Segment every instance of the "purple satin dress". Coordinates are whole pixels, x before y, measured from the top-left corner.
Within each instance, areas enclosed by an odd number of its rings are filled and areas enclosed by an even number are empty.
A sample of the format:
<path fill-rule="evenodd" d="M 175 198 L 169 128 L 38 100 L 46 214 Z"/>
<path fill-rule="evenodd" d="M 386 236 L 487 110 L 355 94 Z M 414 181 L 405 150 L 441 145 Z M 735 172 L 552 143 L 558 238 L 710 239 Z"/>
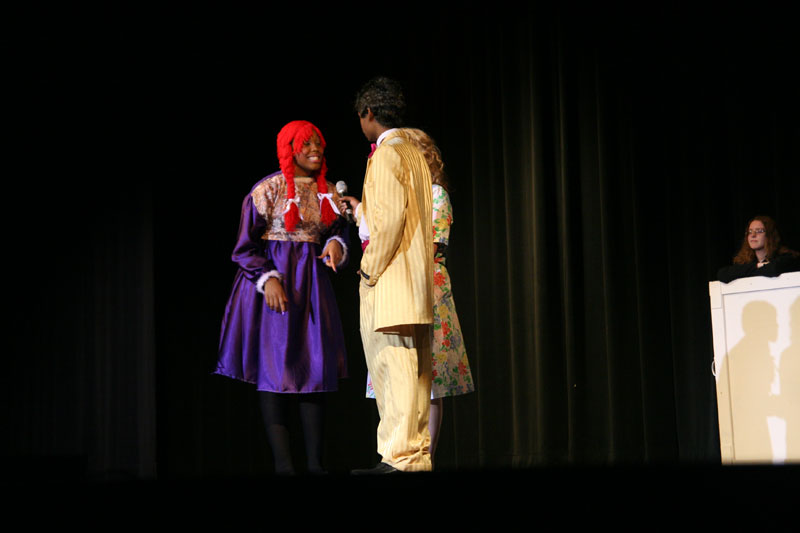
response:
<path fill-rule="evenodd" d="M 258 390 L 282 393 L 311 393 L 337 390 L 338 379 L 346 376 L 346 356 L 342 326 L 330 279 L 330 270 L 319 258 L 327 238 L 335 238 L 347 249 L 347 222 L 340 216 L 331 227 L 325 227 L 320 220 L 316 181 L 309 178 L 296 178 L 295 185 L 302 219 L 292 233 L 285 230 L 283 219 L 286 183 L 283 174 L 279 172 L 261 179 L 243 201 L 239 233 L 232 259 L 239 267 L 222 321 L 218 363 L 214 373 L 255 384 Z M 257 284 L 268 272 L 279 273 L 289 302 L 286 313 L 272 311 L 266 304 L 263 294 L 257 291 Z M 333 195 L 333 202 L 339 201 L 334 188 L 329 182 L 327 192 Z"/>

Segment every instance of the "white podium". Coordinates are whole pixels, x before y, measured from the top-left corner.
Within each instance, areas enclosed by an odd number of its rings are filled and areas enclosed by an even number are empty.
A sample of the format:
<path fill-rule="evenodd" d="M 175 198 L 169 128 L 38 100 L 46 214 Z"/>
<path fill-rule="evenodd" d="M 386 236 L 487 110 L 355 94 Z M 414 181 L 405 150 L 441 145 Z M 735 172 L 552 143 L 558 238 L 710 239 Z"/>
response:
<path fill-rule="evenodd" d="M 761 277 L 742 278 L 726 284 L 717 281 L 709 283 L 714 353 L 714 374 L 716 379 L 722 463 L 771 463 L 800 462 L 800 272 L 791 272 L 775 278 Z"/>

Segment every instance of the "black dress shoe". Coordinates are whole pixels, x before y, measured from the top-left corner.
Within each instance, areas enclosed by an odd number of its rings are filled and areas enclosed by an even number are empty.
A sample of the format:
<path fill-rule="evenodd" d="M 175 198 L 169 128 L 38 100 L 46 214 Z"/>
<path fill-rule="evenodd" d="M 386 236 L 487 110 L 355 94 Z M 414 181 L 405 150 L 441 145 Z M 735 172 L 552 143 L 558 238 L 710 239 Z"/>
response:
<path fill-rule="evenodd" d="M 374 467 L 367 469 L 355 469 L 351 471 L 351 475 L 379 475 L 386 474 L 403 473 L 399 470 L 386 463 L 380 462 Z"/>

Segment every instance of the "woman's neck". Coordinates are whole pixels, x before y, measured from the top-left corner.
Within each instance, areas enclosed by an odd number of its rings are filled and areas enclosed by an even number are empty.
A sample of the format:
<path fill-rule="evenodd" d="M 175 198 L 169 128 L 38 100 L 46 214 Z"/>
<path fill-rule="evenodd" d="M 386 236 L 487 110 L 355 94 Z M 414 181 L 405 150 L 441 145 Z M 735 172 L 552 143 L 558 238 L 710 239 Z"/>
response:
<path fill-rule="evenodd" d="M 762 248 L 758 250 L 755 250 L 755 252 L 758 262 L 761 262 L 766 258 L 767 254 L 766 249 Z"/>

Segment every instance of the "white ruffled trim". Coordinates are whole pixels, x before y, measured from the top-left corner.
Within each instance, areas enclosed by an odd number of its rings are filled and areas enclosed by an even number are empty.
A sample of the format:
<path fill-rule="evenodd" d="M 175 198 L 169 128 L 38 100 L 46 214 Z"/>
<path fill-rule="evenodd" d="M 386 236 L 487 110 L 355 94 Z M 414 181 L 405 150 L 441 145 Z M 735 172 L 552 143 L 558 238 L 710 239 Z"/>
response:
<path fill-rule="evenodd" d="M 327 199 L 334 212 L 338 215 L 342 215 L 332 199 L 332 193 L 317 193 L 318 198 L 320 202 L 320 213 L 322 210 L 322 204 L 325 198 Z"/>
<path fill-rule="evenodd" d="M 297 198 L 293 198 L 291 199 L 286 199 L 286 206 L 284 211 L 284 215 L 289 211 L 292 203 L 293 203 L 297 206 L 299 218 L 302 220 L 304 220 L 302 215 L 302 211 L 300 209 L 300 200 Z"/>
<path fill-rule="evenodd" d="M 323 249 L 331 242 L 329 241 L 336 240 L 341 245 L 343 252 L 342 258 L 336 266 L 338 267 L 345 263 L 348 257 L 348 248 L 344 241 L 341 237 L 337 236 L 333 236 L 327 240 Z"/>
<path fill-rule="evenodd" d="M 273 278 L 277 278 L 282 282 L 283 276 L 276 270 L 272 270 L 261 275 L 256 283 L 256 288 L 259 293 L 264 294 L 264 286 L 268 279 Z"/>

